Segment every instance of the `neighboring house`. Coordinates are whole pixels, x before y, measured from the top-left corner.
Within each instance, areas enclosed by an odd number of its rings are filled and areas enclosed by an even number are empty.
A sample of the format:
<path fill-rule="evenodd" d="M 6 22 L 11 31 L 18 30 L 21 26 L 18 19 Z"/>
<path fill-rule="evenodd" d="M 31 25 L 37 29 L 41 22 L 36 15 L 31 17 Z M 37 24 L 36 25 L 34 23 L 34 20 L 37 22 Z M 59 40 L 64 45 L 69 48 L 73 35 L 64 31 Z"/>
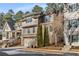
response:
<path fill-rule="evenodd" d="M 5 41 L 14 40 L 15 38 L 15 33 L 14 22 L 12 20 L 8 20 L 4 25 L 2 35 L 2 40 Z"/>
<path fill-rule="evenodd" d="M 64 37 L 65 45 L 75 46 L 79 46 L 79 5 L 77 4 L 68 4 L 67 7 L 72 7 L 68 9 L 65 10 L 67 10 L 64 14 Z"/>

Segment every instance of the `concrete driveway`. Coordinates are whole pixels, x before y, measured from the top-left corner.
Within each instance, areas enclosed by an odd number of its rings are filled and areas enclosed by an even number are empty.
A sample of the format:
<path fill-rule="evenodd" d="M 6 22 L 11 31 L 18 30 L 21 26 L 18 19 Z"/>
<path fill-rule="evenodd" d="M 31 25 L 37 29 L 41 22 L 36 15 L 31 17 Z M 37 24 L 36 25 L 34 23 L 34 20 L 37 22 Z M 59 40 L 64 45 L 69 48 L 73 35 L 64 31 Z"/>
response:
<path fill-rule="evenodd" d="M 19 49 L 13 48 L 0 48 L 0 56 L 78 56 L 79 54 L 69 53 L 57 54 L 49 54 L 41 52 L 37 52 L 29 51 L 23 51 Z"/>

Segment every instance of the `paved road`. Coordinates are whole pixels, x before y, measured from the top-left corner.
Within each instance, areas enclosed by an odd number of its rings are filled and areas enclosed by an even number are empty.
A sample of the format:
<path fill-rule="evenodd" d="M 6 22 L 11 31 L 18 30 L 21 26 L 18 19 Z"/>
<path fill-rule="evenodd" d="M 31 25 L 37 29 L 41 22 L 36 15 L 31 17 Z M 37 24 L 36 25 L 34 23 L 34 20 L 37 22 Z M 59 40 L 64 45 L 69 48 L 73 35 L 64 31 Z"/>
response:
<path fill-rule="evenodd" d="M 17 49 L 13 48 L 15 49 L 11 48 L 0 48 L 0 56 L 78 56 L 78 54 L 76 54 L 64 53 L 63 55 L 61 54 L 48 54 L 40 52 L 36 52 L 26 51 L 27 52 Z"/>

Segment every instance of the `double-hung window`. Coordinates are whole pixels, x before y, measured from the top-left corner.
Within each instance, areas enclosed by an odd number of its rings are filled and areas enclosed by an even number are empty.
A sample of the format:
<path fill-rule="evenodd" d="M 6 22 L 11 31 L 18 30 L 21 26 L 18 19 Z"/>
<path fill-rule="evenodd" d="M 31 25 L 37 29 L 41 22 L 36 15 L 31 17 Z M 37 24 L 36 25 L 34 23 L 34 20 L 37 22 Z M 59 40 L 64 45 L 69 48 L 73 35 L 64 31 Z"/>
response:
<path fill-rule="evenodd" d="M 27 18 L 26 23 L 28 23 L 32 22 L 32 18 Z"/>
<path fill-rule="evenodd" d="M 35 33 L 35 27 L 33 27 L 33 33 Z"/>
<path fill-rule="evenodd" d="M 50 17 L 49 16 L 45 16 L 45 22 L 46 22 L 50 21 Z"/>

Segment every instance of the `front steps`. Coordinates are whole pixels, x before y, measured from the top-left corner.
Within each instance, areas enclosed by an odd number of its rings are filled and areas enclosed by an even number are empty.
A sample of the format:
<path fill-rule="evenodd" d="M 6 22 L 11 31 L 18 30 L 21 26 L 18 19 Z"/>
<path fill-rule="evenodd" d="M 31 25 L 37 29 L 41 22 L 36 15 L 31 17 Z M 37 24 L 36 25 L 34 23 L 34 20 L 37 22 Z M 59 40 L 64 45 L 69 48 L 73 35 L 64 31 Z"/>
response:
<path fill-rule="evenodd" d="M 69 51 L 70 50 L 72 46 L 68 45 L 65 45 L 62 49 L 62 51 Z"/>

